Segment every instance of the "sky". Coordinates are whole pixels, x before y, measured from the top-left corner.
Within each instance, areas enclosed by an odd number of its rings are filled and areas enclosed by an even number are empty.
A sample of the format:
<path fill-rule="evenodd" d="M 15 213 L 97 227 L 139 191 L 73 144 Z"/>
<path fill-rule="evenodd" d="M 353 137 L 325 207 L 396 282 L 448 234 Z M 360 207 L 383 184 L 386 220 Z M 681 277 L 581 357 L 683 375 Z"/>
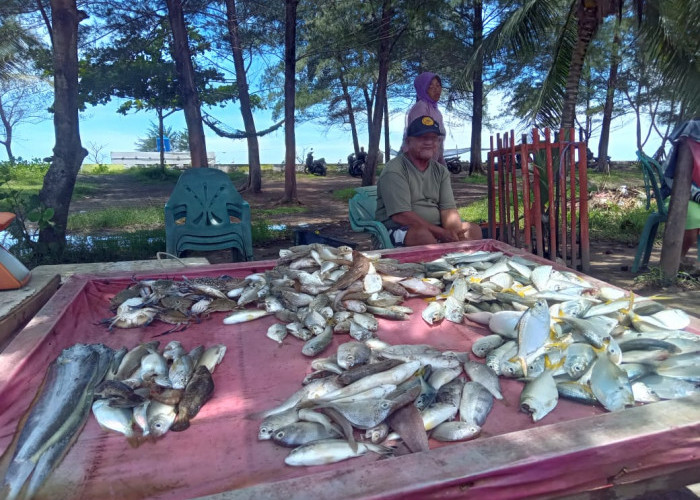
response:
<path fill-rule="evenodd" d="M 80 115 L 80 129 L 82 145 L 90 152 L 84 163 L 96 163 L 95 152 L 99 149 L 99 162 L 110 163 L 110 152 L 134 152 L 137 139 L 145 137 L 150 124 L 155 121 L 155 113 L 142 111 L 124 116 L 116 112 L 119 102 L 114 100 L 109 104 L 90 107 Z M 296 136 L 297 158 L 304 158 L 311 147 L 316 159 L 323 157 L 329 165 L 347 161 L 347 156 L 353 152 L 350 130 L 337 127 L 329 128 L 313 122 L 296 123 Z M 52 119 L 48 119 L 40 123 L 19 125 L 14 132 L 12 148 L 15 155 L 26 160 L 50 156 L 55 142 Z M 623 121 L 613 121 L 609 150 L 612 161 L 636 160 L 635 120 L 630 117 Z M 215 154 L 217 163 L 247 163 L 247 144 L 245 140 L 233 140 L 218 137 L 205 126 L 207 152 Z M 445 149 L 468 148 L 470 144 L 471 124 L 440 108 L 445 118 L 447 132 Z M 260 139 L 260 162 L 279 164 L 284 160 L 284 127 Z M 398 149 L 403 134 L 405 114 L 411 104 L 391 101 L 390 106 L 390 139 L 392 149 Z M 238 104 L 232 104 L 211 113 L 231 128 L 243 129 L 242 121 Z M 482 131 L 482 147 L 488 148 L 491 135 L 501 134 L 517 126 L 517 119 L 510 120 L 506 117 L 495 120 L 501 128 Z M 165 124 L 176 130 L 185 130 L 184 112 L 179 112 L 166 119 Z M 258 130 L 268 128 L 273 122 L 267 111 L 257 111 L 255 117 Z M 648 154 L 653 154 L 660 144 L 660 138 L 651 136 L 644 148 Z M 367 149 L 367 132 L 364 126 L 360 131 L 360 145 Z M 597 155 L 598 137 L 594 136 L 588 146 Z M 7 155 L 4 147 L 0 147 L 0 160 L 7 160 Z M 467 161 L 470 154 L 464 153 L 460 159 Z M 516 139 L 522 131 L 515 129 Z M 379 148 L 384 149 L 383 136 Z M 486 151 L 482 151 L 483 158 L 486 159 Z"/>

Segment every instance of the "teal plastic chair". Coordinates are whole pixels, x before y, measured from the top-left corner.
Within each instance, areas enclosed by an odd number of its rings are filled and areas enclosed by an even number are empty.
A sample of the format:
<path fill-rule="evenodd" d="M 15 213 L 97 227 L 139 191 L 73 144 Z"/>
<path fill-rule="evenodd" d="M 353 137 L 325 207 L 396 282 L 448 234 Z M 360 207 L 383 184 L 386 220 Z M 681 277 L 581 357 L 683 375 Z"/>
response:
<path fill-rule="evenodd" d="M 250 206 L 239 194 L 227 174 L 216 168 L 190 168 L 182 173 L 165 207 L 166 250 L 170 255 L 179 256 L 185 250 L 209 251 L 228 249 L 237 250 L 246 261 L 253 259 Z"/>
<path fill-rule="evenodd" d="M 656 199 L 657 210 L 648 216 L 641 234 L 635 257 L 634 263 L 632 267 L 632 272 L 636 274 L 640 269 L 647 268 L 659 224 L 667 221 L 668 217 L 667 207 L 663 200 L 661 193 L 661 189 L 663 181 L 663 170 L 661 166 L 658 162 L 641 151 L 636 152 L 644 177 L 644 186 L 647 199 L 646 204 L 647 209 L 651 209 L 651 201 L 652 197 Z"/>
<path fill-rule="evenodd" d="M 377 186 L 366 186 L 355 188 L 356 193 L 349 201 L 349 218 L 352 229 L 358 232 L 370 232 L 372 237 L 373 247 L 381 249 L 394 248 L 387 230 L 383 223 L 375 220 L 375 215 L 377 203 Z"/>

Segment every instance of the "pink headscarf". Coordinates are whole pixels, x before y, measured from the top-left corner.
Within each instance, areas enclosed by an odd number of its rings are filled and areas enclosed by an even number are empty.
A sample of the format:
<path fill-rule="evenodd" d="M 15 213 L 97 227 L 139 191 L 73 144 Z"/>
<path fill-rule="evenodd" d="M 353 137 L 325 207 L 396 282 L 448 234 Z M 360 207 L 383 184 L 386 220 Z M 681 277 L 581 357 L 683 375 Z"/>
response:
<path fill-rule="evenodd" d="M 429 72 L 424 72 L 418 75 L 414 81 L 414 86 L 416 90 L 417 94 L 417 99 L 422 100 L 430 104 L 433 108 L 437 108 L 437 102 L 430 98 L 427 91 L 433 79 L 437 77 L 437 75 L 433 73 Z"/>

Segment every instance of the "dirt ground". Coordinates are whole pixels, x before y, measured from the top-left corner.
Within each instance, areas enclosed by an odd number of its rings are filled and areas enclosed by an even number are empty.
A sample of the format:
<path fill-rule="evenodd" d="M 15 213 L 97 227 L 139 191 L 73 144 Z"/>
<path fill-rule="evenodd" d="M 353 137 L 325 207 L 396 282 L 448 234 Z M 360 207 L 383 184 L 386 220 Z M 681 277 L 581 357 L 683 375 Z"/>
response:
<path fill-rule="evenodd" d="M 357 233 L 351 229 L 347 213 L 347 202 L 336 200 L 332 195 L 334 191 L 362 185 L 360 180 L 341 173 L 329 172 L 327 177 L 297 175 L 297 193 L 299 205 L 305 209 L 303 213 L 288 214 L 275 216 L 270 222 L 277 225 L 284 225 L 291 229 L 318 231 L 324 236 L 355 243 L 358 250 L 372 250 L 369 233 Z M 590 276 L 642 295 L 653 295 L 659 293 L 673 296 L 672 303 L 695 315 L 700 304 L 700 291 L 675 287 L 666 289 L 635 283 L 635 275 L 630 270 L 633 263 L 636 246 L 606 241 L 590 241 L 591 267 Z M 70 212 L 78 212 L 118 206 L 164 206 L 174 186 L 174 182 L 145 183 L 134 182 L 134 177 L 121 175 L 102 175 L 98 176 L 80 176 L 78 181 L 95 186 L 95 195 L 71 202 Z M 284 180 L 263 178 L 262 193 L 244 192 L 243 197 L 254 208 L 271 208 L 278 206 L 284 192 Z M 486 186 L 461 183 L 458 176 L 453 176 L 453 188 L 458 205 L 463 206 L 486 197 Z M 276 259 L 279 250 L 294 245 L 294 240 L 286 239 L 271 242 L 254 248 L 255 260 Z M 207 257 L 213 264 L 230 259 L 230 252 L 213 252 L 195 255 Z M 655 249 L 650 261 L 652 266 L 659 263 L 659 249 Z M 697 267 L 686 269 L 697 276 Z M 688 256 L 696 258 L 696 252 L 694 248 Z"/>

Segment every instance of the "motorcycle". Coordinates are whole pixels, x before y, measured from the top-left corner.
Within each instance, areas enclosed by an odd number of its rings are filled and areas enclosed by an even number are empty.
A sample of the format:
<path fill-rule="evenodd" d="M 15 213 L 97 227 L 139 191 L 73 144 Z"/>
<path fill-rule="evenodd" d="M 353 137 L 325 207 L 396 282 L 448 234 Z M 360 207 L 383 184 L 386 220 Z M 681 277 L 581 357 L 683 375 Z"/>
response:
<path fill-rule="evenodd" d="M 454 155 L 456 156 L 445 157 L 446 165 L 448 169 L 451 173 L 456 174 L 460 173 L 462 169 L 462 165 L 458 155 Z"/>
<path fill-rule="evenodd" d="M 365 160 L 363 157 L 357 158 L 353 152 L 352 154 L 348 156 L 348 173 L 353 177 L 362 177 L 364 172 L 365 164 Z"/>
<path fill-rule="evenodd" d="M 305 164 L 305 172 L 310 173 L 316 175 L 325 176 L 327 172 L 327 167 L 326 163 L 325 158 L 321 158 L 317 160 L 313 160 L 313 154 L 310 152 L 307 156 Z"/>

